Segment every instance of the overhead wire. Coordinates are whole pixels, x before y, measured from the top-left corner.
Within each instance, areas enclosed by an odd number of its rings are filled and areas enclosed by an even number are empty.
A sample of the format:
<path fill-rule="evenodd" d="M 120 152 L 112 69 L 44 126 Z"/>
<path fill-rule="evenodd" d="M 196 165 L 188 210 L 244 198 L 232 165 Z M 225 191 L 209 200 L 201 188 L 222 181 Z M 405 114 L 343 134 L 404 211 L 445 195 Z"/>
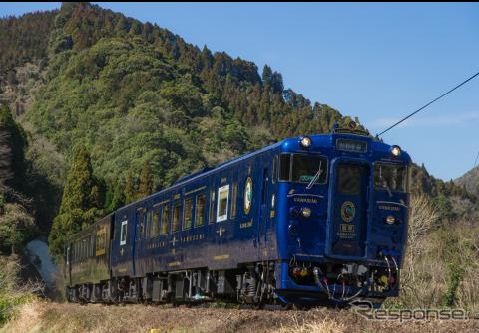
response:
<path fill-rule="evenodd" d="M 471 81 L 478 76 L 479 76 L 479 72 L 478 72 L 473 75 L 451 89 L 430 101 L 418 109 L 404 117 L 378 134 L 376 136 L 378 137 L 400 124 L 411 117 L 424 109 L 435 102 L 458 89 L 462 86 L 466 84 Z M 476 161 L 477 163 L 477 159 L 476 157 Z"/>

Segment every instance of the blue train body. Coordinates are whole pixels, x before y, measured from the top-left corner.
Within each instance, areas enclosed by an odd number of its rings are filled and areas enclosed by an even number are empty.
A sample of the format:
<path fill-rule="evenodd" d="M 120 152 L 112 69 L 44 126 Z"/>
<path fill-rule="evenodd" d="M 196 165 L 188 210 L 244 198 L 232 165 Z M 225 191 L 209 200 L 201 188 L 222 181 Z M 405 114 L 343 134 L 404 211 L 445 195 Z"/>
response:
<path fill-rule="evenodd" d="M 400 270 L 406 242 L 409 197 L 407 191 L 409 155 L 396 146 L 391 146 L 371 137 L 347 131 L 328 134 L 289 138 L 222 164 L 213 169 L 205 170 L 183 178 L 170 187 L 120 209 L 73 238 L 67 247 L 67 275 L 69 299 L 73 301 L 192 301 L 228 298 L 244 303 L 301 303 L 348 302 L 355 299 L 370 300 L 378 304 L 387 297 L 398 295 Z M 102 274 L 96 274 L 99 266 L 103 267 Z M 86 241 L 86 250 L 78 246 Z"/>

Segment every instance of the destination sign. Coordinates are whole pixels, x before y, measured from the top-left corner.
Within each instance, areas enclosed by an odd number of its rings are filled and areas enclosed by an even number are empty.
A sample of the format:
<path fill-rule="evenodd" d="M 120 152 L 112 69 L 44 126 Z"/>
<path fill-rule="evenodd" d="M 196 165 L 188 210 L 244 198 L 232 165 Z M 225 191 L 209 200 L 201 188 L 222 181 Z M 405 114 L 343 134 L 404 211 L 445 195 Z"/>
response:
<path fill-rule="evenodd" d="M 347 139 L 337 139 L 336 142 L 336 149 L 345 151 L 358 152 L 366 152 L 367 150 L 367 143 L 363 141 L 359 141 Z"/>

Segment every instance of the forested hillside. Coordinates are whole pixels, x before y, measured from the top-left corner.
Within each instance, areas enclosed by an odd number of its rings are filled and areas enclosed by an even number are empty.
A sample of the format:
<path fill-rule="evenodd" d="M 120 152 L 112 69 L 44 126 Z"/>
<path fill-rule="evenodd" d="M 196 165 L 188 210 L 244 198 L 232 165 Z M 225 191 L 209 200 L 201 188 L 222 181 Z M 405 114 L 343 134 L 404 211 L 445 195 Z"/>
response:
<path fill-rule="evenodd" d="M 461 177 L 456 180 L 456 183 L 464 187 L 471 193 L 477 195 L 475 196 L 479 196 L 479 166 L 477 166 L 469 171 Z"/>
<path fill-rule="evenodd" d="M 36 182 L 44 181 L 41 192 L 38 186 L 30 190 L 42 230 L 47 231 L 59 209 L 61 214 L 71 213 L 80 206 L 63 210 L 71 195 L 94 196 L 86 210 L 92 209 L 74 228 L 79 228 L 121 205 L 169 185 L 179 177 L 206 166 L 211 166 L 237 155 L 291 135 L 328 132 L 335 122 L 342 122 L 348 119 L 326 104 L 313 103 L 303 96 L 284 87 L 281 74 L 265 66 L 260 71 L 254 63 L 230 56 L 222 52 L 213 53 L 205 46 L 201 48 L 188 43 L 179 36 L 156 25 L 139 21 L 87 3 L 64 3 L 59 11 L 29 14 L 18 18 L 0 19 L 0 49 L 5 50 L 0 57 L 0 103 L 10 106 L 17 120 L 26 130 L 29 144 L 25 154 Z M 425 192 L 435 199 L 445 211 L 453 212 L 450 197 L 454 196 L 471 203 L 476 199 L 452 182 L 445 183 L 430 176 L 424 167 L 414 168 L 412 187 L 414 192 Z M 88 173 L 84 183 L 95 184 L 95 194 L 65 191 L 60 208 L 60 198 L 63 186 L 81 191 L 82 184 L 72 185 L 67 179 L 77 179 L 78 172 Z M 56 220 L 57 227 L 70 218 L 63 217 Z M 58 228 L 55 234 L 63 234 L 66 229 Z M 80 172 L 76 161 L 85 167 Z"/>

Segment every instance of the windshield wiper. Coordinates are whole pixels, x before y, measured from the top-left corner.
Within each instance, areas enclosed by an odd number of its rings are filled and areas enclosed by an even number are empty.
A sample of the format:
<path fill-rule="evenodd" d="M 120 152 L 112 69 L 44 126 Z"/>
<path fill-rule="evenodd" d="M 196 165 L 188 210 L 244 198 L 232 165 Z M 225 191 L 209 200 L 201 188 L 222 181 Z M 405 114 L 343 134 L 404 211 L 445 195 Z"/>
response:
<path fill-rule="evenodd" d="M 316 173 L 313 178 L 307 186 L 306 188 L 307 190 L 311 189 L 313 185 L 318 179 L 322 173 L 323 171 L 321 167 L 322 167 L 322 161 L 320 160 L 318 171 Z"/>
<path fill-rule="evenodd" d="M 382 183 L 382 187 L 386 189 L 388 193 L 389 197 L 392 197 L 392 192 L 390 188 L 387 180 L 383 177 L 382 172 L 382 168 L 380 165 L 379 170 L 379 179 Z"/>

